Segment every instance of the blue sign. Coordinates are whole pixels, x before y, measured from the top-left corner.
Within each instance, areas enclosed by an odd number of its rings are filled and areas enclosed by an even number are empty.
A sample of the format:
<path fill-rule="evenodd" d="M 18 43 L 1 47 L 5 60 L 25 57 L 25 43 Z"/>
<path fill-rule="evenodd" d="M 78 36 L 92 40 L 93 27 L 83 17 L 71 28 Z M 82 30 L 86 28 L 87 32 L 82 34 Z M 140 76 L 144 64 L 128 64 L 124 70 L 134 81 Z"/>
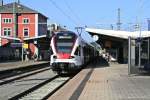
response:
<path fill-rule="evenodd" d="M 139 43 L 143 42 L 142 41 L 142 39 L 141 38 L 137 38 L 136 42 Z"/>
<path fill-rule="evenodd" d="M 11 47 L 22 47 L 22 43 L 11 43 Z"/>

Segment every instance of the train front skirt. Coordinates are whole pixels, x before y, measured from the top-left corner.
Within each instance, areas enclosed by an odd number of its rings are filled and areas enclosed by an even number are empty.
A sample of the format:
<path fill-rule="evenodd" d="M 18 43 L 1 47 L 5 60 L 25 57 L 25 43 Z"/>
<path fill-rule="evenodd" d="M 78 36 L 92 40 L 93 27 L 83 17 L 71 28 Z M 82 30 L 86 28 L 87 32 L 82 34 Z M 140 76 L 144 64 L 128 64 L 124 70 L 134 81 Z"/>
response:
<path fill-rule="evenodd" d="M 78 72 L 81 68 L 81 66 L 77 66 L 73 63 L 53 63 L 52 66 L 52 70 L 58 73 L 74 73 Z"/>

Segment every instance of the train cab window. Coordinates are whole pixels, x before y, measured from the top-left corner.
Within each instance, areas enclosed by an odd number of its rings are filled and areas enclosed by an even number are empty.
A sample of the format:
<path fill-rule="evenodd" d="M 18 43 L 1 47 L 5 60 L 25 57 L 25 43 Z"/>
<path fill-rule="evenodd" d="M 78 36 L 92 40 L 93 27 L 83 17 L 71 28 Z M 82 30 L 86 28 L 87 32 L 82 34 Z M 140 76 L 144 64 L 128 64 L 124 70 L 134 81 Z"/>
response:
<path fill-rule="evenodd" d="M 57 52 L 67 53 L 71 53 L 73 47 L 74 41 L 75 43 L 76 35 L 75 34 L 69 33 L 65 32 L 67 33 L 58 33 L 56 36 L 56 46 Z"/>

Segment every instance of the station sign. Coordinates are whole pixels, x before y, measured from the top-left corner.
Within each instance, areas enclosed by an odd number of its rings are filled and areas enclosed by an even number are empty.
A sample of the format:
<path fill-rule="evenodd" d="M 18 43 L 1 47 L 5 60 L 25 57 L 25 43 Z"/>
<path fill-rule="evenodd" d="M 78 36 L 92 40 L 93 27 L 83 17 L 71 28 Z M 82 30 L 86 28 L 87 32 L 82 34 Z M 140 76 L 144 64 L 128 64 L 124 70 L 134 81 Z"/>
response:
<path fill-rule="evenodd" d="M 28 44 L 26 43 L 25 43 L 22 45 L 24 46 L 22 47 L 27 49 L 28 48 Z"/>
<path fill-rule="evenodd" d="M 22 47 L 22 43 L 11 43 L 11 47 Z"/>
<path fill-rule="evenodd" d="M 139 43 L 143 42 L 142 41 L 142 39 L 141 38 L 137 38 L 136 42 Z"/>

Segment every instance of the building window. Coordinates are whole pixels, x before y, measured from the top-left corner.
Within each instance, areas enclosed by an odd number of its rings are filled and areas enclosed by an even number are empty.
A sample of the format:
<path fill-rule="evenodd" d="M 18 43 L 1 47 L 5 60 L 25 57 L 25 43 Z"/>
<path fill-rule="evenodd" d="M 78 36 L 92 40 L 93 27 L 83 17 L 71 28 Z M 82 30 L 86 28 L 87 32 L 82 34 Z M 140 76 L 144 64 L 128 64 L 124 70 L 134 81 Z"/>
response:
<path fill-rule="evenodd" d="M 28 24 L 29 22 L 29 18 L 23 18 L 23 24 Z"/>
<path fill-rule="evenodd" d="M 24 37 L 29 37 L 29 28 L 25 28 L 23 29 Z"/>
<path fill-rule="evenodd" d="M 11 28 L 4 28 L 4 31 L 3 32 L 4 36 L 10 36 L 11 34 Z"/>
<path fill-rule="evenodd" d="M 10 18 L 4 18 L 3 21 L 5 23 L 12 23 L 12 19 Z"/>

